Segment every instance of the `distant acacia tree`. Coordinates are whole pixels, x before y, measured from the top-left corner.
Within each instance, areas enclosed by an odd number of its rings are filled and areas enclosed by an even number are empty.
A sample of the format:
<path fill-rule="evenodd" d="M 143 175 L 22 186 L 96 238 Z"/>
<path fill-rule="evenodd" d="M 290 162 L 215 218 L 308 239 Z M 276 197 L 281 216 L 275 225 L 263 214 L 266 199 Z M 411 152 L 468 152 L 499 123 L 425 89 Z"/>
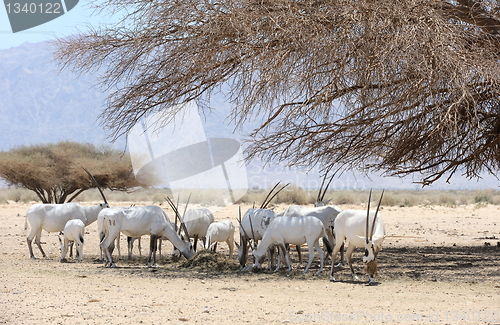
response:
<path fill-rule="evenodd" d="M 94 72 L 104 67 L 101 86 L 113 90 L 101 121 L 115 137 L 125 134 L 145 115 L 163 111 L 166 124 L 178 113 L 173 105 L 193 99 L 205 100 L 225 84 L 227 97 L 234 103 L 232 118 L 239 125 L 258 116 L 262 123 L 249 137 L 248 156 L 295 166 L 319 166 L 327 170 L 345 168 L 381 171 L 395 175 L 422 173 L 422 184 L 429 184 L 443 176 L 463 172 L 469 177 L 476 177 L 485 170 L 495 174 L 500 166 L 500 6 L 496 0 L 251 0 L 190 1 L 107 0 L 96 2 L 96 9 L 103 12 L 125 14 L 122 21 L 58 40 L 55 55 L 62 67 L 81 73 Z"/>
<path fill-rule="evenodd" d="M 71 201 L 85 190 L 96 187 L 81 166 L 87 168 L 94 176 L 102 189 L 107 188 L 114 190 L 126 191 L 138 186 L 133 174 L 131 162 L 127 157 L 122 157 L 121 152 L 105 147 L 97 147 L 93 145 L 67 141 L 54 144 L 44 144 L 18 147 L 4 152 L 0 152 L 0 176 L 10 185 L 21 187 L 34 191 L 43 203 L 63 203 Z"/>

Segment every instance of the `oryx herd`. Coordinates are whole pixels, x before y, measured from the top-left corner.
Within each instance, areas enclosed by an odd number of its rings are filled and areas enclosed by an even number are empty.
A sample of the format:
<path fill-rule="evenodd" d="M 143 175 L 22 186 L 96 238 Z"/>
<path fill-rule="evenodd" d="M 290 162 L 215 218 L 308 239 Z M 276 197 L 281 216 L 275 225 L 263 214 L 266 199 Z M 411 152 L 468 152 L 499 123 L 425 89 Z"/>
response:
<path fill-rule="evenodd" d="M 378 203 L 377 209 L 370 211 L 371 191 L 368 202 L 367 210 L 342 210 L 335 206 L 328 206 L 324 199 L 330 181 L 323 190 L 325 175 L 314 207 L 291 206 L 279 213 L 267 208 L 270 202 L 286 185 L 271 196 L 279 183 L 269 193 L 260 207 L 248 209 L 242 217 L 240 208 L 238 216 L 240 244 L 234 241 L 235 225 L 229 220 L 215 221 L 212 213 L 207 208 L 188 210 L 189 198 L 181 216 L 175 203 L 168 196 L 166 199 L 174 213 L 175 222 L 171 222 L 164 209 L 154 205 L 146 206 L 110 207 L 101 189 L 92 175 L 85 169 L 100 192 L 104 202 L 94 206 L 83 206 L 76 203 L 54 204 L 36 204 L 29 208 L 25 216 L 31 227 L 31 231 L 27 239 L 30 257 L 34 259 L 32 244 L 33 238 L 43 257 L 47 257 L 41 246 L 40 238 L 42 229 L 48 232 L 64 232 L 64 240 L 59 239 L 61 243 L 61 262 L 65 259 L 70 243 L 76 243 L 78 262 L 82 262 L 85 227 L 97 220 L 97 225 L 101 252 L 104 256 L 106 266 L 115 267 L 112 254 L 121 232 L 127 236 L 129 247 L 128 254 L 130 259 L 134 239 L 150 234 L 150 247 L 147 262 L 148 267 L 157 266 L 156 255 L 159 241 L 168 239 L 174 247 L 174 254 L 181 254 L 189 260 L 196 252 L 198 239 L 201 239 L 203 248 L 215 251 L 218 242 L 226 242 L 229 248 L 229 258 L 233 257 L 233 243 L 238 249 L 238 260 L 242 271 L 261 267 L 266 257 L 269 269 L 279 270 L 283 254 L 289 271 L 292 269 L 289 257 L 289 245 L 295 245 L 301 263 L 301 245 L 307 244 L 309 259 L 303 273 L 307 272 L 312 263 L 316 249 L 320 258 L 320 267 L 317 274 L 322 273 L 324 261 L 324 248 L 331 257 L 330 281 L 334 281 L 334 264 L 337 254 L 341 253 L 341 266 L 344 259 L 344 242 L 347 242 L 346 259 L 355 281 L 359 281 L 353 269 L 351 257 L 355 247 L 364 247 L 365 254 L 363 258 L 369 278 L 369 284 L 375 284 L 376 264 L 375 260 L 386 235 L 383 221 L 379 213 L 383 192 Z M 249 247 L 255 263 L 247 265 Z M 322 238 L 323 247 L 319 246 Z"/>

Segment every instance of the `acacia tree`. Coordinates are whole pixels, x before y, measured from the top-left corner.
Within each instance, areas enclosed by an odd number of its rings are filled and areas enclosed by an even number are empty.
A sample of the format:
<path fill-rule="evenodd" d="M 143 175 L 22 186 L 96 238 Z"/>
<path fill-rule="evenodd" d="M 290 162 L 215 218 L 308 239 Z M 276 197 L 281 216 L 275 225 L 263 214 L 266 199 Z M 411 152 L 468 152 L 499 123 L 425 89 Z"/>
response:
<path fill-rule="evenodd" d="M 239 127 L 252 118 L 262 118 L 262 125 L 248 136 L 247 155 L 294 166 L 319 166 L 327 170 L 345 168 L 381 171 L 394 175 L 421 174 L 423 184 L 430 184 L 444 175 L 452 176 L 457 171 L 476 178 L 485 170 L 495 174 L 500 165 L 500 120 L 499 101 L 500 79 L 500 7 L 497 0 L 327 0 L 211 0 L 191 1 L 107 0 L 94 4 L 97 11 L 123 15 L 123 20 L 116 24 L 89 30 L 57 41 L 55 55 L 61 66 L 80 73 L 95 72 L 104 67 L 100 86 L 114 90 L 101 116 L 102 122 L 113 137 L 125 135 L 142 116 L 162 111 L 167 124 L 178 112 L 173 105 L 195 99 L 200 100 L 204 110 L 210 109 L 206 100 L 223 86 L 228 88 L 226 96 L 234 105 L 231 117 Z"/>
<path fill-rule="evenodd" d="M 17 147 L 5 152 L 0 152 L 0 176 L 10 185 L 21 187 L 34 191 L 43 203 L 61 203 L 70 202 L 84 191 L 95 187 L 94 183 L 90 180 L 88 174 L 83 170 L 82 166 L 91 171 L 101 188 L 107 188 L 113 190 L 127 191 L 139 185 L 135 180 L 130 159 L 122 156 L 121 152 L 105 147 L 99 148 L 91 144 L 84 144 L 66 141 L 55 144 L 45 144 Z"/>

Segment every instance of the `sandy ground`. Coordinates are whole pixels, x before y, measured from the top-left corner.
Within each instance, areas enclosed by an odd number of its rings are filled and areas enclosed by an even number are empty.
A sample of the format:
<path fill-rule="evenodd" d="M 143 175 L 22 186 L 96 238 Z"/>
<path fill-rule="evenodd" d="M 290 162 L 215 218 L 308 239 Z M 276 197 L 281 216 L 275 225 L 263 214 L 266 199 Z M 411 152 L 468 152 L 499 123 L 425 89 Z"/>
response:
<path fill-rule="evenodd" d="M 138 257 L 138 250 L 134 248 L 134 259 L 117 260 L 117 268 L 109 269 L 98 263 L 98 243 L 95 223 L 86 228 L 83 263 L 79 264 L 72 258 L 66 263 L 59 263 L 60 251 L 56 233 L 41 232 L 47 258 L 43 259 L 37 247 L 33 246 L 37 260 L 30 259 L 26 242 L 25 213 L 31 204 L 8 203 L 0 206 L 0 323 L 15 324 L 150 324 L 184 323 L 217 324 L 249 323 L 254 324 L 285 323 L 382 324 L 422 324 L 431 323 L 454 324 L 500 324 L 500 229 L 499 210 L 498 206 L 426 207 L 384 207 L 382 211 L 388 235 L 378 259 L 379 273 L 376 286 L 366 286 L 367 276 L 362 273 L 361 249 L 356 249 L 352 259 L 362 281 L 352 282 L 348 268 L 335 271 L 338 282 L 328 282 L 330 261 L 322 275 L 313 275 L 319 269 L 319 259 L 316 255 L 312 268 L 305 276 L 300 273 L 305 265 L 297 266 L 297 254 L 293 251 L 294 271 L 247 273 L 183 268 L 169 257 L 172 248 L 169 243 L 163 246 L 163 257 L 158 268 L 145 268 L 149 238 L 143 237 L 142 259 Z M 215 220 L 232 219 L 236 225 L 237 207 L 231 206 L 215 212 Z M 228 254 L 227 245 L 220 244 L 222 254 Z M 122 253 L 126 251 L 126 241 L 122 234 Z M 286 206 L 278 206 L 275 211 L 282 211 Z"/>

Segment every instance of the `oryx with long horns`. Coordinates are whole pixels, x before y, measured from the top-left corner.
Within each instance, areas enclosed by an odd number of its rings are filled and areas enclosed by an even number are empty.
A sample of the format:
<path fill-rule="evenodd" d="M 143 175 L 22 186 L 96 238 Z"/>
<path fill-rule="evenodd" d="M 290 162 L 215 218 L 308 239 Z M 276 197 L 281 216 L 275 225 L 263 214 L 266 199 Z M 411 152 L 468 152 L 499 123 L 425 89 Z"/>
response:
<path fill-rule="evenodd" d="M 310 216 L 315 217 L 321 220 L 326 230 L 327 237 L 323 241 L 325 242 L 334 243 L 334 233 L 333 228 L 335 219 L 342 210 L 336 206 L 327 206 L 325 205 L 331 201 L 331 199 L 325 202 L 324 200 L 327 190 L 335 175 L 331 176 L 325 187 L 324 186 L 328 176 L 328 171 L 324 176 L 322 182 L 320 189 L 319 188 L 317 199 L 314 207 L 310 207 L 298 205 L 294 205 L 290 206 L 282 212 L 276 214 L 277 217 L 293 217 Z M 299 256 L 299 263 L 301 263 L 301 254 L 300 247 L 297 247 L 297 251 Z M 341 249 L 341 265 L 344 259 L 343 256 L 344 256 L 343 249 Z"/>
<path fill-rule="evenodd" d="M 375 212 L 370 212 L 371 190 L 370 193 L 367 210 L 345 210 L 340 213 L 335 220 L 334 224 L 335 230 L 336 244 L 332 256 L 332 264 L 330 276 L 330 281 L 335 281 L 334 274 L 334 263 L 337 253 L 346 238 L 349 246 L 346 252 L 347 262 L 351 270 L 354 280 L 359 280 L 354 271 L 351 259 L 352 253 L 355 247 L 365 247 L 365 253 L 363 258 L 369 277 L 369 285 L 376 283 L 374 277 L 377 271 L 375 259 L 382 247 L 382 244 L 386 235 L 384 223 L 381 217 L 378 213 L 384 192 L 382 192 L 377 208 Z"/>
<path fill-rule="evenodd" d="M 241 268 L 245 267 L 248 254 L 248 245 L 253 250 L 257 248 L 258 241 L 262 239 L 266 230 L 271 222 L 276 216 L 273 210 L 267 209 L 267 207 L 274 197 L 285 188 L 289 185 L 289 183 L 283 186 L 275 193 L 271 197 L 271 195 L 281 182 L 279 182 L 270 190 L 259 209 L 252 208 L 247 210 L 242 219 L 240 214 L 240 217 L 239 223 L 240 239 L 240 245 L 238 247 L 238 257 Z M 274 248 L 269 249 L 270 257 L 270 264 L 272 264 L 274 252 Z"/>
<path fill-rule="evenodd" d="M 31 259 L 35 257 L 32 248 L 32 240 L 36 237 L 35 241 L 44 259 L 46 255 L 41 246 L 40 239 L 42 229 L 48 232 L 62 232 L 67 222 L 72 219 L 79 219 L 87 226 L 96 221 L 99 213 L 102 209 L 110 207 L 98 183 L 89 171 L 82 167 L 89 175 L 92 181 L 96 186 L 100 192 L 104 202 L 94 206 L 83 206 L 77 203 L 51 204 L 35 204 L 28 209 L 26 216 L 25 229 L 27 229 L 27 221 L 29 220 L 31 231 L 27 238 L 27 242 Z"/>
<path fill-rule="evenodd" d="M 115 265 L 112 260 L 109 248 L 121 232 L 130 237 L 138 237 L 149 234 L 150 236 L 150 250 L 148 260 L 148 267 L 156 266 L 156 255 L 158 238 L 168 239 L 176 248 L 180 250 L 181 254 L 187 258 L 193 257 L 194 253 L 190 241 L 183 241 L 175 230 L 166 213 L 161 207 L 151 205 L 151 206 L 103 209 L 99 215 L 99 222 L 106 235 L 100 244 L 101 248 L 106 252 L 107 259 L 110 267 Z M 176 217 L 180 217 L 175 209 Z M 186 227 L 181 221 L 181 227 Z"/>

